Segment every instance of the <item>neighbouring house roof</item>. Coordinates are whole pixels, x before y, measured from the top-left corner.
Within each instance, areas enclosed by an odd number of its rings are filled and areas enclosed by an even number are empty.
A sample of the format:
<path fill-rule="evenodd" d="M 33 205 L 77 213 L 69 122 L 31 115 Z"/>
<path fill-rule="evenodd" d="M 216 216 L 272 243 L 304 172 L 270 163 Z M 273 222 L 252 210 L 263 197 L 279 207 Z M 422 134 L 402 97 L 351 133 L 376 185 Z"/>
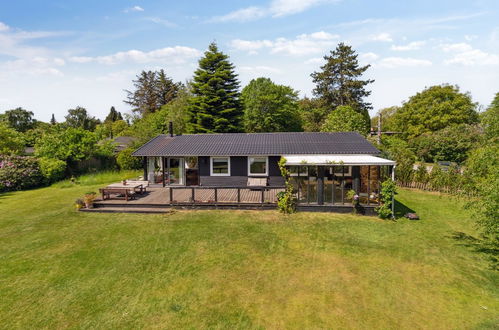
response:
<path fill-rule="evenodd" d="M 108 138 L 103 141 L 112 141 L 112 142 L 115 146 L 115 152 L 118 152 L 123 150 L 132 145 L 138 138 L 131 136 L 118 136 L 120 137 L 112 138 Z"/>
<path fill-rule="evenodd" d="M 286 160 L 286 165 L 304 165 L 308 164 L 313 165 L 330 165 L 337 164 L 353 166 L 370 165 L 395 165 L 397 162 L 390 160 L 370 155 L 282 155 Z"/>
<path fill-rule="evenodd" d="M 145 144 L 133 153 L 134 156 L 236 156 L 259 155 L 273 155 L 278 156 L 282 155 L 327 154 L 377 154 L 381 152 L 359 134 L 354 132 L 327 133 L 323 132 L 292 132 L 288 133 L 240 133 L 183 135 L 171 137 L 167 135 L 160 135 Z"/>

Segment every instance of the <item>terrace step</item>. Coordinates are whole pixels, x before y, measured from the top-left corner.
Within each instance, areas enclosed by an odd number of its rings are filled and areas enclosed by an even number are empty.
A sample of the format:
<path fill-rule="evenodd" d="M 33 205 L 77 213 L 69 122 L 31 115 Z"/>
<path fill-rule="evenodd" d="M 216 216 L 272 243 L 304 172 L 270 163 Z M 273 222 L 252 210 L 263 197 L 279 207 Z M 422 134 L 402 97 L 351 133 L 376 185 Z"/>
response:
<path fill-rule="evenodd" d="M 83 208 L 79 210 L 82 212 L 97 213 L 131 213 L 162 214 L 166 214 L 172 211 L 170 208 L 160 207 L 145 207 L 141 206 L 137 207 L 130 207 L 132 206 L 123 207 L 112 205 L 114 206 L 97 207 L 90 209 Z"/>

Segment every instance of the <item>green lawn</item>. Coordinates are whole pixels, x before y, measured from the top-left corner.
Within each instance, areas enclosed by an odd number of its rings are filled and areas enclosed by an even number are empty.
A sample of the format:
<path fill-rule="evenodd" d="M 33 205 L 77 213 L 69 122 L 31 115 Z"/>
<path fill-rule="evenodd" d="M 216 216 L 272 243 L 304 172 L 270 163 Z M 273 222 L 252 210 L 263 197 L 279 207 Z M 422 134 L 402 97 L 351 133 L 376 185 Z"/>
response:
<path fill-rule="evenodd" d="M 402 190 L 397 199 L 423 217 L 421 221 L 383 221 L 373 217 L 320 213 L 299 213 L 285 218 L 274 211 L 180 211 L 167 215 L 110 214 L 77 213 L 72 204 L 75 198 L 108 182 L 119 180 L 122 174 L 83 179 L 80 185 L 60 183 L 52 187 L 23 192 L 0 194 L 0 327 L 7 328 L 256 328 L 312 328 L 415 329 L 493 328 L 498 326 L 498 273 L 491 270 L 487 257 L 467 245 L 467 241 L 453 238 L 459 232 L 475 236 L 472 216 L 463 210 L 457 201 L 434 194 Z"/>

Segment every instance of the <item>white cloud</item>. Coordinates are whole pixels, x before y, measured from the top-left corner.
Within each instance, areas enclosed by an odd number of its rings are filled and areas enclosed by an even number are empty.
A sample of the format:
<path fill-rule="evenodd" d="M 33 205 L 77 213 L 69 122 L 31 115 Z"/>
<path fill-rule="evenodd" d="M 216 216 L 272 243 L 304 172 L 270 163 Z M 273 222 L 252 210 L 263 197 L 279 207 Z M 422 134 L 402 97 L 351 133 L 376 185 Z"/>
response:
<path fill-rule="evenodd" d="M 390 34 L 388 33 L 381 33 L 379 34 L 373 35 L 369 38 L 373 41 L 388 42 L 392 42 L 393 40 Z"/>
<path fill-rule="evenodd" d="M 304 60 L 304 64 L 311 65 L 315 65 L 324 63 L 324 58 L 322 57 L 314 57 L 316 58 L 311 58 L 305 61 Z"/>
<path fill-rule="evenodd" d="M 132 12 L 143 12 L 144 10 L 143 8 L 137 5 L 135 6 L 134 6 L 130 8 L 125 9 L 124 11 L 125 13 Z"/>
<path fill-rule="evenodd" d="M 404 51 L 417 50 L 419 49 L 427 43 L 424 41 L 413 41 L 415 42 L 411 42 L 405 45 L 392 45 L 391 48 L 392 50 L 397 51 Z"/>
<path fill-rule="evenodd" d="M 317 5 L 340 1 L 338 0 L 272 0 L 269 6 L 263 7 L 253 6 L 236 10 L 224 15 L 212 17 L 208 22 L 245 22 L 257 20 L 268 16 L 275 17 L 281 17 L 299 13 Z"/>
<path fill-rule="evenodd" d="M 456 43 L 452 44 L 441 44 L 440 47 L 443 51 L 448 52 L 464 52 L 469 51 L 473 49 L 471 45 L 466 43 Z"/>
<path fill-rule="evenodd" d="M 243 72 L 252 73 L 258 75 L 269 73 L 281 73 L 281 70 L 278 69 L 274 67 L 264 66 L 242 66 L 238 69 Z"/>
<path fill-rule="evenodd" d="M 148 21 L 165 26 L 166 27 L 174 27 L 178 26 L 176 24 L 165 19 L 162 19 L 158 17 L 146 17 L 145 20 Z"/>
<path fill-rule="evenodd" d="M 299 56 L 324 52 L 329 48 L 334 45 L 339 36 L 322 31 L 311 33 L 312 34 L 301 34 L 294 39 L 278 38 L 272 41 L 268 40 L 247 40 L 235 39 L 230 44 L 233 49 L 247 51 L 251 54 L 255 54 L 259 50 L 266 48 L 273 54 L 282 54 Z"/>
<path fill-rule="evenodd" d="M 376 66 L 387 68 L 410 67 L 424 67 L 431 66 L 432 62 L 428 60 L 422 59 L 409 58 L 395 57 L 388 57 L 382 59 L 376 63 Z"/>
<path fill-rule="evenodd" d="M 248 40 L 235 39 L 230 42 L 230 46 L 234 49 L 243 51 L 247 51 L 251 54 L 256 54 L 258 49 L 259 50 L 265 47 L 272 47 L 273 43 L 272 41 L 266 40 L 256 40 L 252 41 Z"/>
<path fill-rule="evenodd" d="M 222 16 L 216 16 L 209 20 L 211 22 L 244 22 L 256 20 L 260 18 L 265 17 L 267 14 L 265 10 L 259 7 L 249 7 L 234 11 Z"/>
<path fill-rule="evenodd" d="M 63 66 L 67 63 L 61 58 L 57 58 L 35 57 L 28 59 L 18 59 L 4 62 L 0 66 L 1 71 L 10 75 L 23 74 L 34 76 L 48 75 L 53 76 L 63 76 L 63 73 L 57 68 Z"/>
<path fill-rule="evenodd" d="M 9 30 L 9 26 L 5 24 L 2 22 L 0 22 L 0 32 L 6 31 Z"/>
<path fill-rule="evenodd" d="M 111 65 L 127 62 L 145 63 L 154 62 L 162 62 L 169 61 L 178 64 L 185 63 L 187 59 L 190 59 L 201 56 L 201 52 L 198 50 L 193 48 L 182 46 L 176 46 L 172 47 L 168 47 L 146 52 L 138 50 L 131 50 L 117 53 L 105 56 L 87 57 L 83 56 L 75 56 L 68 59 L 72 62 L 81 63 L 95 62 L 100 64 Z"/>
<path fill-rule="evenodd" d="M 464 38 L 466 41 L 472 41 L 478 38 L 478 36 L 476 35 L 465 35 Z"/>
<path fill-rule="evenodd" d="M 276 0 L 272 1 L 269 9 L 272 14 L 272 16 L 276 17 L 285 16 L 302 12 L 312 7 L 332 1 L 322 0 Z"/>
<path fill-rule="evenodd" d="M 364 62 L 371 62 L 376 60 L 380 57 L 378 55 L 372 52 L 366 52 L 368 53 L 363 53 L 359 55 L 360 60 Z"/>
<path fill-rule="evenodd" d="M 499 65 L 499 54 L 491 54 L 478 49 L 471 49 L 464 51 L 460 52 L 455 55 L 450 59 L 444 61 L 445 64 L 449 65 L 453 64 L 457 64 L 466 66 L 485 65 Z"/>

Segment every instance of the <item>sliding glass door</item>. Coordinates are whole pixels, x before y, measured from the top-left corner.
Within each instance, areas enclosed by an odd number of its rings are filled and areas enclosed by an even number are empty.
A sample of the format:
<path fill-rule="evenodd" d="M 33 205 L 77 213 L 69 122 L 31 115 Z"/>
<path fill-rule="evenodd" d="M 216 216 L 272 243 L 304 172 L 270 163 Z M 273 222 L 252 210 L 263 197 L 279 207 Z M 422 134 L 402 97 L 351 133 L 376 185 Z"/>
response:
<path fill-rule="evenodd" d="M 167 169 L 166 170 L 167 175 L 166 176 L 166 185 L 184 185 L 184 178 L 185 166 L 183 158 L 166 158 Z"/>

